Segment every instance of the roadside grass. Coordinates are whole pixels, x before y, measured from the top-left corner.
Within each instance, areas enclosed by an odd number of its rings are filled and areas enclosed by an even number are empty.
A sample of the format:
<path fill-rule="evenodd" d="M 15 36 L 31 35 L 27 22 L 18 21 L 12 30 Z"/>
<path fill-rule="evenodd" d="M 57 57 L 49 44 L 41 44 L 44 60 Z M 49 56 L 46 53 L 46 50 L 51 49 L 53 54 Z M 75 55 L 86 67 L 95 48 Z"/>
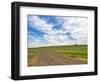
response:
<path fill-rule="evenodd" d="M 38 55 L 38 52 L 41 51 L 48 51 L 46 52 L 51 51 L 52 53 L 55 52 L 53 53 L 58 53 L 67 57 L 78 58 L 78 59 L 83 60 L 87 62 L 88 56 L 88 46 L 86 45 L 71 45 L 65 46 L 66 45 L 62 46 L 52 46 L 46 47 L 32 48 L 28 48 L 28 56 L 29 58 L 33 56 Z"/>

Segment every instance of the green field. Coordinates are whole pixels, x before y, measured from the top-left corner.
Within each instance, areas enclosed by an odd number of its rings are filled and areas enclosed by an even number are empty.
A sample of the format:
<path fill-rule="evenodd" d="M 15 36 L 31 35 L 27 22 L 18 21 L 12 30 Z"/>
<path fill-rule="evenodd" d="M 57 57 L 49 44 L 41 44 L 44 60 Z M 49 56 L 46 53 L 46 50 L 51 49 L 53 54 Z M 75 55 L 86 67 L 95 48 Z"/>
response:
<path fill-rule="evenodd" d="M 46 54 L 50 54 L 48 55 L 55 54 L 56 54 L 57 57 L 57 54 L 61 55 L 65 57 L 69 57 L 75 59 L 76 58 L 83 61 L 87 63 L 88 55 L 88 51 L 87 53 L 88 49 L 87 51 L 88 47 L 87 45 L 69 45 L 67 46 L 52 46 L 46 47 L 32 48 L 28 48 L 28 59 L 31 60 L 29 59 L 33 60 L 31 58 L 40 54 L 41 54 L 41 57 L 43 53 L 43 55 Z M 57 60 L 56 57 L 55 60 Z M 30 64 L 30 61 L 29 62 Z"/>

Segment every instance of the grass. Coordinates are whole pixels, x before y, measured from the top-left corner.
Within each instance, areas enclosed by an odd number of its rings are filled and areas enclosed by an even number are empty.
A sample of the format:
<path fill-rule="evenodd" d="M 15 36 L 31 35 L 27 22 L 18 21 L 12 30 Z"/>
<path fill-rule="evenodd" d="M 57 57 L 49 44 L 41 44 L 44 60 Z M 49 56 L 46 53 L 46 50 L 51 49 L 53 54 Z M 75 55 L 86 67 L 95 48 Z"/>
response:
<path fill-rule="evenodd" d="M 52 51 L 60 54 L 68 57 L 77 58 L 87 61 L 88 56 L 87 51 L 88 46 L 86 45 L 70 45 L 66 46 L 51 46 L 47 47 L 33 48 L 28 48 L 28 53 L 29 57 L 34 56 L 32 55 L 37 55 L 38 52 L 42 50 L 44 50 L 49 51 L 47 50 L 51 51 L 50 50 Z"/>

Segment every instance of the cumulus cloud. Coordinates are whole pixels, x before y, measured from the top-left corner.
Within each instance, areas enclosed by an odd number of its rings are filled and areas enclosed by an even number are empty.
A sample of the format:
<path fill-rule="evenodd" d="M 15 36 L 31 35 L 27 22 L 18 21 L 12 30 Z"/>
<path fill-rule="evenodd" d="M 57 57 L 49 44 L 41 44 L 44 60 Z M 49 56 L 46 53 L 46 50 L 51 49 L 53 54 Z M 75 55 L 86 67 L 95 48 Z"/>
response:
<path fill-rule="evenodd" d="M 42 20 L 37 16 L 30 16 L 29 19 L 33 26 L 37 26 L 32 28 L 34 28 L 37 29 L 45 33 L 51 33 L 52 31 L 52 29 L 53 25 L 51 24 L 47 24 L 47 22 L 43 20 Z M 36 27 L 37 27 L 38 28 L 36 28 Z"/>
<path fill-rule="evenodd" d="M 28 36 L 29 36 L 29 44 L 28 42 L 29 47 L 35 47 L 48 46 L 63 45 L 71 45 L 75 43 L 74 40 L 75 39 L 77 40 L 77 44 L 87 44 L 88 36 L 87 38 L 88 34 L 87 36 L 88 32 L 87 34 L 88 26 L 88 18 L 84 17 L 55 17 L 56 21 L 61 21 L 60 22 L 56 22 L 56 23 L 56 25 L 54 21 L 53 18 L 50 23 L 48 23 L 48 19 L 45 20 L 41 18 L 38 17 L 40 16 L 29 16 L 28 21 L 29 25 L 30 23 L 32 28 L 44 33 L 45 34 L 40 34 L 42 35 L 38 37 L 40 38 L 37 37 L 39 36 L 31 35 L 31 39 L 30 37 L 30 33 Z M 57 25 L 55 29 L 54 27 L 58 24 L 57 23 L 60 23 L 60 26 L 58 30 L 57 26 L 58 27 Z M 38 35 L 40 35 L 39 32 L 37 32 Z M 53 20 L 53 24 L 52 22 Z M 28 28 L 30 28 L 29 26 Z M 29 30 L 28 32 L 30 32 Z M 46 19 L 46 16 L 45 17 Z"/>
<path fill-rule="evenodd" d="M 65 22 L 63 26 L 63 29 L 67 30 L 66 29 L 70 32 L 71 32 L 71 35 L 73 39 L 77 39 L 77 43 L 82 44 L 87 44 L 88 35 L 87 30 L 88 32 L 88 18 L 84 17 L 83 18 L 79 17 L 70 17 L 67 21 L 66 18 L 62 18 Z"/>

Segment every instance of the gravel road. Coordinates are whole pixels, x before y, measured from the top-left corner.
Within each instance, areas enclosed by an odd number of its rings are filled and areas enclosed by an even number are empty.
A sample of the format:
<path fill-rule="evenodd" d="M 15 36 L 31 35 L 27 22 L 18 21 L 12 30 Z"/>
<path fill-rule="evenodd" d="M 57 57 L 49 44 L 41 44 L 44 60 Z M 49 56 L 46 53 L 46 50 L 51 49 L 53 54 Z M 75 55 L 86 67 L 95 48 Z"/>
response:
<path fill-rule="evenodd" d="M 82 64 L 86 64 L 86 62 L 84 62 L 84 61 L 77 58 L 68 57 L 58 53 L 51 50 L 42 50 L 38 52 L 37 52 L 36 56 L 31 57 L 28 61 L 28 66 L 44 66 L 57 65 L 69 65 Z"/>

